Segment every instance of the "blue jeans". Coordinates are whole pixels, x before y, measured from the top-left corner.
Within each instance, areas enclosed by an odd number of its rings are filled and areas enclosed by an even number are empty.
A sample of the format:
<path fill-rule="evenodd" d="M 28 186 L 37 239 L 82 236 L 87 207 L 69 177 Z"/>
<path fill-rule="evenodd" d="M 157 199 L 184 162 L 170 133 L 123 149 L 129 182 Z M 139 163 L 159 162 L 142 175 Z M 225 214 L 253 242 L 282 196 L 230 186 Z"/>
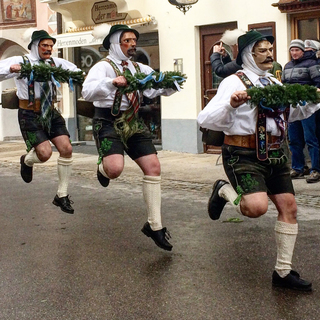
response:
<path fill-rule="evenodd" d="M 303 151 L 306 143 L 308 148 L 308 152 L 311 160 L 311 171 L 315 171 L 320 172 L 319 157 L 319 144 L 316 133 L 316 118 L 314 113 L 313 115 L 306 119 L 297 121 L 290 123 L 288 129 L 289 141 L 289 145 L 291 153 L 292 163 L 292 168 L 298 172 L 302 172 L 305 164 L 305 157 Z"/>

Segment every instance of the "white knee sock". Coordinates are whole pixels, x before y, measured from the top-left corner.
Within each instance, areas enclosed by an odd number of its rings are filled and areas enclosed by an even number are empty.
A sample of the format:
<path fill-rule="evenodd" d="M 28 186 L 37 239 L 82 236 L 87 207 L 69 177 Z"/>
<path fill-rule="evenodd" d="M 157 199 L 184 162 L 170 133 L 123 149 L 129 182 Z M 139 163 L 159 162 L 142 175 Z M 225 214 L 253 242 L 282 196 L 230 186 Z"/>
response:
<path fill-rule="evenodd" d="M 57 160 L 57 163 L 59 182 L 57 194 L 59 198 L 64 197 L 68 195 L 67 188 L 68 190 L 69 179 L 71 175 L 71 170 L 72 166 L 73 158 L 64 158 L 60 156 Z"/>
<path fill-rule="evenodd" d="M 27 166 L 32 167 L 34 163 L 41 163 L 41 162 L 38 157 L 34 148 L 32 148 L 27 154 L 24 160 L 24 162 Z"/>
<path fill-rule="evenodd" d="M 275 268 L 280 277 L 284 277 L 290 273 L 291 269 L 291 265 L 294 248 L 296 239 L 298 232 L 298 224 L 290 224 L 285 222 L 277 221 L 275 225 L 275 234 L 277 246 L 277 258 Z"/>
<path fill-rule="evenodd" d="M 239 203 L 235 204 L 235 201 L 238 197 L 238 195 L 234 189 L 231 184 L 224 184 L 220 189 L 218 193 L 220 197 L 221 197 L 232 204 L 232 205 L 236 210 L 239 214 L 243 214 L 241 212 L 240 205 Z"/>
<path fill-rule="evenodd" d="M 149 176 L 145 175 L 143 179 L 143 194 L 144 198 L 147 208 L 148 217 L 148 221 L 153 231 L 162 230 L 161 213 L 161 176 Z"/>
<path fill-rule="evenodd" d="M 99 172 L 105 177 L 109 179 L 108 175 L 107 174 L 104 170 L 103 165 L 101 162 L 98 167 Z"/>

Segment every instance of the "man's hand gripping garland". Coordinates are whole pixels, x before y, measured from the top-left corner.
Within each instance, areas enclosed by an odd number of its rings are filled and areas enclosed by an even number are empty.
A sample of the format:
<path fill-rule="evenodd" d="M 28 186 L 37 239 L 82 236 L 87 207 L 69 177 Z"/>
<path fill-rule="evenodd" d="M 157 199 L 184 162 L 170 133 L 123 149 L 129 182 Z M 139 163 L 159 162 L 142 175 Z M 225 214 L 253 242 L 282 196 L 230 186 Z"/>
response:
<path fill-rule="evenodd" d="M 24 55 L 24 62 L 20 63 L 21 67 L 20 75 L 17 79 L 28 78 L 29 104 L 34 104 L 34 82 L 39 82 L 41 90 L 41 114 L 39 117 L 39 121 L 50 131 L 52 111 L 51 107 L 56 98 L 55 89 L 57 87 L 61 87 L 60 83 L 68 83 L 71 90 L 74 91 L 74 85 L 82 85 L 84 78 L 84 73 L 81 71 L 70 71 L 62 68 L 62 66 L 56 67 L 52 59 L 50 64 L 41 63 L 38 65 L 31 65 L 26 57 Z M 50 81 L 54 85 L 53 96 L 50 92 Z"/>
<path fill-rule="evenodd" d="M 320 97 L 316 87 L 307 85 L 293 84 L 279 85 L 271 84 L 264 87 L 252 87 L 247 89 L 247 92 L 250 97 L 249 104 L 253 107 L 258 106 L 258 124 L 257 122 L 258 140 L 257 155 L 260 160 L 268 160 L 267 137 L 265 126 L 265 117 L 270 116 L 274 118 L 278 125 L 282 133 L 280 144 L 285 137 L 284 120 L 279 116 L 282 114 L 287 114 L 289 106 L 296 107 L 299 105 L 307 107 L 307 103 L 317 103 L 320 101 Z"/>

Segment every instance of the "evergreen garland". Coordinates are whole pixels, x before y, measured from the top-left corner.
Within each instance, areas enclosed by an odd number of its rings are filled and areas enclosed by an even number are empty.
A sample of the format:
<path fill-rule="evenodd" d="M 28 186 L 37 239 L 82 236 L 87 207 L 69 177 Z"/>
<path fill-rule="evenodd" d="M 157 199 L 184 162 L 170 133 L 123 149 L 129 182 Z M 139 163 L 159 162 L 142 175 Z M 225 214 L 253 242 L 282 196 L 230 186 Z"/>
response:
<path fill-rule="evenodd" d="M 84 73 L 81 71 L 71 71 L 64 69 L 60 66 L 59 67 L 53 66 L 48 65 L 43 63 L 38 65 L 33 65 L 33 66 L 29 63 L 20 63 L 21 69 L 19 79 L 26 78 L 30 80 L 31 72 L 33 75 L 33 80 L 37 82 L 43 82 L 52 81 L 52 75 L 56 81 L 60 83 L 69 83 L 70 78 L 74 84 L 82 85 L 84 78 Z"/>
<path fill-rule="evenodd" d="M 247 93 L 252 99 L 248 101 L 251 106 L 261 106 L 266 108 L 270 108 L 274 110 L 281 108 L 282 109 L 290 106 L 295 107 L 299 104 L 300 105 L 304 105 L 307 103 L 320 103 L 320 96 L 318 92 L 316 87 L 308 85 L 292 84 L 276 85 L 272 84 L 264 87 L 254 87 L 247 89 Z"/>
<path fill-rule="evenodd" d="M 171 71 L 165 72 L 154 72 L 148 75 L 144 73 L 139 72 L 132 75 L 128 68 L 122 75 L 126 78 L 127 82 L 127 86 L 118 88 L 120 93 L 124 94 L 133 92 L 138 90 L 142 91 L 148 89 L 167 89 L 172 88 L 170 89 L 178 90 L 175 84 L 175 80 L 179 85 L 182 89 L 183 84 L 186 80 L 186 76 L 180 72 Z"/>

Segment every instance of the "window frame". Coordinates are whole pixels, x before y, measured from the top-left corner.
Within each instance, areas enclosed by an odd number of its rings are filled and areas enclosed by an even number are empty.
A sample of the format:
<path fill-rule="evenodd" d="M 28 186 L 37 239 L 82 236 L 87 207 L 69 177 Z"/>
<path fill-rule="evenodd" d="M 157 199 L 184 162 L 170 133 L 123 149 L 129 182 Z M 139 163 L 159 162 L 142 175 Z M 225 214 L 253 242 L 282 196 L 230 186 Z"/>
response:
<path fill-rule="evenodd" d="M 265 23 L 260 23 L 248 24 L 248 30 L 254 29 L 258 31 L 260 30 L 258 29 L 271 28 L 272 30 L 272 36 L 274 37 L 274 41 L 273 45 L 274 49 L 273 48 L 274 54 L 274 59 L 277 60 L 276 40 L 276 22 L 263 22 Z"/>
<path fill-rule="evenodd" d="M 317 11 L 306 13 L 298 13 L 291 15 L 291 40 L 294 39 L 301 39 L 299 38 L 298 29 L 298 23 L 300 20 L 317 19 L 317 38 L 320 39 L 320 10 L 318 11 Z"/>

